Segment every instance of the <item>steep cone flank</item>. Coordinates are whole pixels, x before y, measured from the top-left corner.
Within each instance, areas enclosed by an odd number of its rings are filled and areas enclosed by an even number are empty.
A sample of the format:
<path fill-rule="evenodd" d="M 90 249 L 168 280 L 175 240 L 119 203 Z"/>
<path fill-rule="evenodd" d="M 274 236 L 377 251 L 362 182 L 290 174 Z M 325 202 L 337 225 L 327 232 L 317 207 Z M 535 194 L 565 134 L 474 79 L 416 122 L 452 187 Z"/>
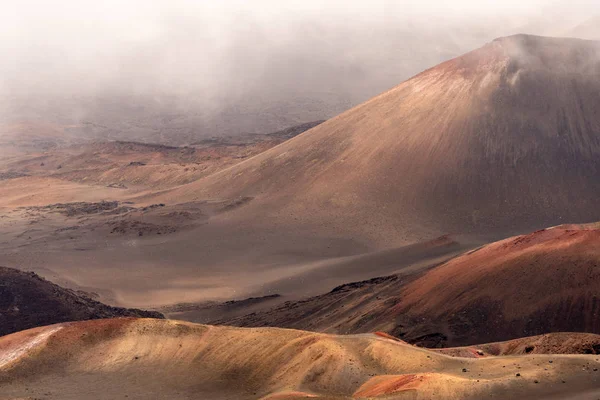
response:
<path fill-rule="evenodd" d="M 369 239 L 381 244 L 391 244 L 444 232 L 505 233 L 557 224 L 562 221 L 581 222 L 600 219 L 599 195 L 600 187 L 600 42 L 519 35 L 496 40 L 480 49 L 426 71 L 391 90 L 283 144 L 227 170 L 164 195 L 172 201 L 211 197 L 254 196 L 255 201 L 237 214 L 246 219 L 268 217 L 279 223 L 305 224 Z"/>

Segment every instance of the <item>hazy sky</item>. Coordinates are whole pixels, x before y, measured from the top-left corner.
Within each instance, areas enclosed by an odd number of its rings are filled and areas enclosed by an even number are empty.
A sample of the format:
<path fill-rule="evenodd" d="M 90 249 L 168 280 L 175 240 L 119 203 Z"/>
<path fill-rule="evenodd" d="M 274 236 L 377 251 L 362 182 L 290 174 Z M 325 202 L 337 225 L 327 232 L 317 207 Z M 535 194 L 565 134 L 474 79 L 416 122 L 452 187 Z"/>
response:
<path fill-rule="evenodd" d="M 417 0 L 408 1 L 388 0 L 242 0 L 166 0 L 162 1 L 116 0 L 91 1 L 85 0 L 36 0 L 3 0 L 0 18 L 0 32 L 3 45 L 11 48 L 43 42 L 55 42 L 73 49 L 85 47 L 152 40 L 161 37 L 171 21 L 189 18 L 203 23 L 213 39 L 220 40 L 226 39 L 228 32 L 236 21 L 243 20 L 280 26 L 297 19 L 350 18 L 357 20 L 379 18 L 399 21 L 411 18 L 419 18 L 425 23 L 427 18 L 448 18 L 504 15 L 523 16 L 545 10 L 555 9 L 561 12 L 589 12 L 591 8 L 599 9 L 595 1 L 515 0 Z"/>
<path fill-rule="evenodd" d="M 503 28 L 524 24 L 532 17 L 560 15 L 562 20 L 569 20 L 571 14 L 589 15 L 600 7 L 591 1 L 517 0 L 428 0 L 410 1 L 376 0 L 361 1 L 357 0 L 209 0 L 166 0 L 162 1 L 114 0 L 93 1 L 81 0 L 61 1 L 3 0 L 0 18 L 0 64 L 3 80 L 18 80 L 17 85 L 59 86 L 75 79 L 85 79 L 79 85 L 93 88 L 120 74 L 131 75 L 127 68 L 135 68 L 142 82 L 145 75 L 151 75 L 155 85 L 167 84 L 177 86 L 192 75 L 217 72 L 226 76 L 231 63 L 239 61 L 230 53 L 249 49 L 253 44 L 261 53 L 284 45 L 303 46 L 303 33 L 297 29 L 303 25 L 317 27 L 332 41 L 337 31 L 343 34 L 350 26 L 360 32 L 413 23 L 415 32 L 438 30 L 447 24 L 450 36 L 452 28 L 465 23 L 476 25 L 479 20 Z M 37 77 L 22 76 L 36 72 Z"/>
<path fill-rule="evenodd" d="M 183 112 L 197 111 L 206 120 L 226 109 L 236 126 L 251 124 L 248 114 L 280 114 L 280 121 L 255 126 L 266 129 L 319 115 L 318 109 L 327 117 L 394 85 L 426 68 L 479 46 L 498 36 L 521 32 L 560 35 L 592 16 L 600 13 L 600 2 L 584 0 L 561 1 L 549 0 L 421 0 L 417 1 L 357 0 L 189 0 L 142 1 L 132 0 L 52 0 L 0 0 L 0 90 L 11 114 L 18 114 L 23 107 L 15 98 L 25 98 L 25 104 L 31 107 L 45 99 L 60 99 L 45 102 L 58 107 L 63 99 L 80 96 L 109 98 L 115 95 L 149 96 L 164 103 L 165 96 L 174 96 Z M 88 114 L 90 105 L 79 104 L 77 114 Z M 305 116 L 298 111 L 315 108 Z M 236 120 L 235 112 L 246 115 Z"/>

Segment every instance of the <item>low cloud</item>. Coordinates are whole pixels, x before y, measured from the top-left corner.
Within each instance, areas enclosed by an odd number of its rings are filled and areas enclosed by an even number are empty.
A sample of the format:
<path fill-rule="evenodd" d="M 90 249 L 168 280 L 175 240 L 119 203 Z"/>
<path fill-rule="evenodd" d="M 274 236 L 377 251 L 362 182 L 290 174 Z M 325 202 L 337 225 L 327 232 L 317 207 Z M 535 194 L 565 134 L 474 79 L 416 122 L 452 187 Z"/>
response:
<path fill-rule="evenodd" d="M 566 34 L 600 11 L 593 2 L 513 1 L 459 1 L 451 4 L 445 1 L 405 2 L 379 0 L 365 1 L 288 1 L 282 2 L 259 0 L 251 2 L 226 0 L 222 2 L 206 1 L 160 1 L 152 2 L 22 1 L 8 6 L 0 19 L 0 119 L 7 121 L 36 119 L 53 122 L 103 124 L 111 129 L 102 130 L 102 135 L 134 137 L 149 135 L 161 141 L 185 141 L 192 137 L 274 130 L 297 122 L 330 117 L 402 81 L 426 68 L 480 46 L 496 37 L 521 32 L 554 35 Z"/>

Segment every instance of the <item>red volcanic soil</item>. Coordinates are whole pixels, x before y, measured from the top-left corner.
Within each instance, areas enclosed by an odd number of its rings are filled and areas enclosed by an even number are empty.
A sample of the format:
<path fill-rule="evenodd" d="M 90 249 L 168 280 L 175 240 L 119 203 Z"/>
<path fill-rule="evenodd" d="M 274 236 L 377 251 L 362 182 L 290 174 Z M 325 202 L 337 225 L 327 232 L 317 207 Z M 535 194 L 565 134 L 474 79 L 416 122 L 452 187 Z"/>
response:
<path fill-rule="evenodd" d="M 319 396 L 315 395 L 297 391 L 291 391 L 289 392 L 279 393 L 267 396 L 262 398 L 262 400 L 290 400 L 307 399 L 321 397 Z"/>
<path fill-rule="evenodd" d="M 381 337 L 392 340 L 404 343 L 405 342 L 387 333 L 379 331 L 373 333 L 376 334 L 374 335 Z"/>
<path fill-rule="evenodd" d="M 475 332 L 480 343 L 558 331 L 600 332 L 600 294 L 600 230 L 573 230 L 556 228 L 544 230 L 494 243 L 456 258 L 430 271 L 404 288 L 401 302 L 393 308 L 394 314 L 418 318 L 426 318 L 430 323 L 438 326 L 453 344 L 465 344 L 472 341 Z"/>
<path fill-rule="evenodd" d="M 414 390 L 428 377 L 411 374 L 406 375 L 394 376 L 383 376 L 375 377 L 364 384 L 354 393 L 353 397 L 358 398 L 367 398 L 379 396 L 392 395 L 401 392 Z"/>

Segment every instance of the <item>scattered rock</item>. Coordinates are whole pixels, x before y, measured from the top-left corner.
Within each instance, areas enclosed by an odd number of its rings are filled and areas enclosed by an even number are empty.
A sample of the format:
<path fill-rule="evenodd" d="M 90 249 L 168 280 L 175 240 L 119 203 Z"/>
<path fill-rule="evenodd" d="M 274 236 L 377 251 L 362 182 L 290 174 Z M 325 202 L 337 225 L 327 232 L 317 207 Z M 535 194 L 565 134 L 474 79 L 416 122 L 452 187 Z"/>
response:
<path fill-rule="evenodd" d="M 110 232 L 112 234 L 122 234 L 135 233 L 137 232 L 138 236 L 143 236 L 146 234 L 159 234 L 159 235 L 177 232 L 178 228 L 174 226 L 164 225 L 160 225 L 133 220 L 120 220 L 111 222 L 108 225 L 113 227 Z"/>
<path fill-rule="evenodd" d="M 152 205 L 141 208 L 141 211 L 144 212 L 152 210 L 158 208 L 165 207 L 165 204 L 163 203 L 159 203 L 161 204 L 152 204 Z"/>
<path fill-rule="evenodd" d="M 106 186 L 106 187 L 110 188 L 127 189 L 127 186 L 125 184 L 121 183 L 111 183 Z"/>
<path fill-rule="evenodd" d="M 5 180 L 20 178 L 30 176 L 27 174 L 22 172 L 14 171 L 9 171 L 7 172 L 0 172 L 0 181 Z"/>
<path fill-rule="evenodd" d="M 119 205 L 119 201 L 102 201 L 94 203 L 86 202 L 60 203 L 37 207 L 27 207 L 27 211 L 36 211 L 57 212 L 70 217 L 82 215 L 98 214 L 116 209 Z"/>

